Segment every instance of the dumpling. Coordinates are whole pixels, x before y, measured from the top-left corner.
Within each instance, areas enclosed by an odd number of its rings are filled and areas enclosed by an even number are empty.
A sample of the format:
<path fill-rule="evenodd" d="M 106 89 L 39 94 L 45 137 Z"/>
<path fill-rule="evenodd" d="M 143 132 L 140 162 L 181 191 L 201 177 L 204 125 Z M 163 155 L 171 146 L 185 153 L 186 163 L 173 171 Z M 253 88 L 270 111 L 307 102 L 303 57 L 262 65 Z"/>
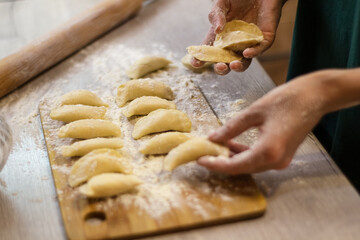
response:
<path fill-rule="evenodd" d="M 125 175 L 117 173 L 103 173 L 92 178 L 85 184 L 79 188 L 80 192 L 90 198 L 110 197 L 116 195 L 129 191 L 133 189 L 137 186 L 143 182 L 137 177 L 132 175 Z"/>
<path fill-rule="evenodd" d="M 90 91 L 86 90 L 74 90 L 62 96 L 61 101 L 61 105 L 73 105 L 80 104 L 94 106 L 103 106 L 108 107 L 108 104 L 104 103 L 96 94 Z"/>
<path fill-rule="evenodd" d="M 178 110 L 172 109 L 159 109 L 152 112 L 135 123 L 132 135 L 134 139 L 138 139 L 148 134 L 167 131 L 171 130 L 185 132 L 191 132 L 191 122 L 189 118 L 185 113 Z"/>
<path fill-rule="evenodd" d="M 204 138 L 196 137 L 181 144 L 175 148 L 171 150 L 164 160 L 164 169 L 170 171 L 174 170 L 177 167 L 188 162 L 196 160 L 201 157 L 209 155 L 212 156 L 223 156 L 228 157 L 230 152 L 228 148 L 217 144 L 210 141 Z"/>
<path fill-rule="evenodd" d="M 92 177 L 101 173 L 112 172 L 118 172 L 128 174 L 132 173 L 132 168 L 127 157 L 124 156 L 115 150 L 111 149 L 104 148 L 102 149 L 97 149 L 87 154 L 82 157 L 72 166 L 71 171 L 68 178 L 69 184 L 72 187 L 78 186 Z"/>
<path fill-rule="evenodd" d="M 239 20 L 233 20 L 233 21 L 226 23 L 222 32 L 216 35 L 214 43 L 215 47 L 225 48 L 234 51 L 242 51 L 249 47 L 257 44 L 264 39 L 262 31 L 253 23 L 249 23 Z"/>
<path fill-rule="evenodd" d="M 144 96 L 131 101 L 129 104 L 123 112 L 124 115 L 129 118 L 130 117 L 134 115 L 146 115 L 151 112 L 158 109 L 176 109 L 176 105 L 172 102 L 155 96 Z"/>
<path fill-rule="evenodd" d="M 187 134 L 179 132 L 167 132 L 158 135 L 152 138 L 145 144 L 140 147 L 139 151 L 143 154 L 165 154 L 182 143 L 190 139 L 192 137 Z"/>
<path fill-rule="evenodd" d="M 58 136 L 61 138 L 77 138 L 84 139 L 100 137 L 107 137 L 114 136 L 116 137 L 121 136 L 121 131 L 119 127 L 111 121 L 107 120 L 91 119 L 87 119 L 83 120 L 80 120 L 69 123 L 59 129 Z"/>
<path fill-rule="evenodd" d="M 53 120 L 57 120 L 62 121 L 67 123 L 70 122 L 83 119 L 105 119 L 105 115 L 107 110 L 104 106 L 99 107 L 82 105 L 64 105 L 51 111 L 50 116 Z"/>
<path fill-rule="evenodd" d="M 160 56 L 146 56 L 137 61 L 130 67 L 126 73 L 129 78 L 139 78 L 151 72 L 158 70 L 167 66 L 172 62 Z"/>
<path fill-rule="evenodd" d="M 117 96 L 117 103 L 121 108 L 127 102 L 140 97 L 145 96 L 155 96 L 170 100 L 174 100 L 174 96 L 173 92 L 169 86 L 158 80 L 152 79 L 140 79 L 129 81 L 123 84 L 118 87 Z"/>
<path fill-rule="evenodd" d="M 205 45 L 200 45 L 202 46 L 189 46 L 187 49 L 189 54 L 198 59 L 202 61 L 213 62 L 220 62 L 229 63 L 236 60 L 241 60 L 243 56 L 236 55 L 233 51 L 224 49 L 217 47 Z"/>
<path fill-rule="evenodd" d="M 82 156 L 96 149 L 105 148 L 114 149 L 118 149 L 123 147 L 123 142 L 121 138 L 95 138 L 93 139 L 89 139 L 76 142 L 69 146 L 62 146 L 61 148 L 61 152 L 63 156 L 68 157 L 78 156 Z"/>
<path fill-rule="evenodd" d="M 213 62 L 206 62 L 203 66 L 196 68 L 191 65 L 191 61 L 192 57 L 190 54 L 186 54 L 181 60 L 182 64 L 187 68 L 193 71 L 194 72 L 200 72 L 204 70 L 213 64 L 211 63 Z"/>

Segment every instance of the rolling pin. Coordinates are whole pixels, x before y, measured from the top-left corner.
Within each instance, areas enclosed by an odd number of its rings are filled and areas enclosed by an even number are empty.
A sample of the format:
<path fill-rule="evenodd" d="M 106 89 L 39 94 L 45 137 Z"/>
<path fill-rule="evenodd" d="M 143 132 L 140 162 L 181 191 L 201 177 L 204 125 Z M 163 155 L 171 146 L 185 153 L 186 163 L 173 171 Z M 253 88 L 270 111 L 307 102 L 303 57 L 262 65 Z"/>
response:
<path fill-rule="evenodd" d="M 126 20 L 137 13 L 142 6 L 143 0 L 105 0 L 68 21 L 53 31 L 25 46 L 15 53 L 0 60 L 0 98 L 67 57 Z"/>

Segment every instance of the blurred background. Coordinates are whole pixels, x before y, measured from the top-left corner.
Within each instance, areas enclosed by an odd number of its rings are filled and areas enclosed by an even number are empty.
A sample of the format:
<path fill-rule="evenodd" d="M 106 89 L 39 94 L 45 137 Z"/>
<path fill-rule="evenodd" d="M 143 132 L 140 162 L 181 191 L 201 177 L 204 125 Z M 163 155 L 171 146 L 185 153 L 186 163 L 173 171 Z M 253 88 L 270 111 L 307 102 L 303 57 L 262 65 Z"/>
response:
<path fill-rule="evenodd" d="M 283 9 L 282 16 L 277 32 L 277 36 L 275 41 L 272 47 L 261 56 L 257 58 L 270 76 L 277 86 L 285 82 L 287 73 L 291 48 L 293 29 L 295 21 L 296 11 L 298 0 L 288 0 Z"/>
<path fill-rule="evenodd" d="M 0 8 L 0 59 L 12 53 L 16 48 L 20 48 L 25 43 L 27 43 L 46 32 L 50 31 L 52 26 L 55 26 L 65 21 L 81 9 L 92 6 L 100 0 L 81 0 L 73 1 L 71 6 L 63 6 L 69 4 L 66 1 L 56 0 L 49 1 L 52 7 L 47 6 L 37 7 L 37 12 L 41 12 L 44 17 L 48 21 L 54 22 L 54 24 L 50 24 L 39 22 L 33 24 L 39 27 L 37 29 L 23 29 L 29 24 L 21 24 L 22 20 L 30 21 L 37 18 L 32 18 L 30 9 L 36 5 L 36 0 L 29 1 L 13 0 L 0 0 L 1 7 Z M 295 20 L 296 10 L 298 0 L 290 0 L 284 5 L 282 16 L 277 33 L 277 37 L 273 46 L 268 51 L 258 58 L 262 65 L 273 80 L 278 85 L 285 82 L 289 60 L 293 29 Z M 15 11 L 16 9 L 16 13 L 26 15 L 20 18 L 13 19 L 17 16 L 12 15 Z M 63 13 L 55 12 L 58 9 L 65 9 L 69 10 Z M 17 5 L 12 3 L 21 1 L 23 4 Z M 28 37 L 29 39 L 19 38 L 19 35 Z M 61 5 L 57 8 L 53 5 Z M 18 35 L 18 32 L 23 33 Z"/>

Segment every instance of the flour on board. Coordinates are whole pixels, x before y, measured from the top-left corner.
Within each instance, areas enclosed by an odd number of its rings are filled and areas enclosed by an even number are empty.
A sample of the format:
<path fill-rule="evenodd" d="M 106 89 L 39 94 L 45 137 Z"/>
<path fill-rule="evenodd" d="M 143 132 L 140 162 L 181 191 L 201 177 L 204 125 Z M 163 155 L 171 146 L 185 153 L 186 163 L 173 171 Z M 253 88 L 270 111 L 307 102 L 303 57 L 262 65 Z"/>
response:
<path fill-rule="evenodd" d="M 175 96 L 174 102 L 179 110 L 186 112 L 193 123 L 192 134 L 196 136 L 205 136 L 219 126 L 217 119 L 199 91 L 197 90 L 196 83 L 199 79 L 199 75 L 203 75 L 208 73 L 197 74 L 187 71 L 181 67 L 180 58 L 160 44 L 155 44 L 152 53 L 144 49 L 132 49 L 120 44 L 108 46 L 105 44 L 100 46 L 88 47 L 80 52 L 83 58 L 78 61 L 72 60 L 72 71 L 63 75 L 63 84 L 76 75 L 76 71 L 80 71 L 85 66 L 91 66 L 92 71 L 88 76 L 97 79 L 88 84 L 82 84 L 82 88 L 95 92 L 102 100 L 109 104 L 106 117 L 121 126 L 122 136 L 124 144 L 123 150 L 132 158 L 133 174 L 139 177 L 144 183 L 134 191 L 120 195 L 115 198 L 108 198 L 103 200 L 103 209 L 110 208 L 121 205 L 125 208 L 135 205 L 141 210 L 146 212 L 155 218 L 160 218 L 171 210 L 180 208 L 185 201 L 196 215 L 206 218 L 209 210 L 216 207 L 209 203 L 200 203 L 196 194 L 216 195 L 226 202 L 232 197 L 231 192 L 227 190 L 225 186 L 217 184 L 212 173 L 195 163 L 190 163 L 180 167 L 171 173 L 162 170 L 163 156 L 144 156 L 137 151 L 141 143 L 152 136 L 146 136 L 136 142 L 131 136 L 133 125 L 140 118 L 134 117 L 128 119 L 121 114 L 124 107 L 120 108 L 115 104 L 116 90 L 119 85 L 130 80 L 126 77 L 125 72 L 130 63 L 146 55 L 157 55 L 166 57 L 173 62 L 166 71 L 162 70 L 146 75 L 146 77 L 155 78 L 170 86 L 174 92 Z M 59 147 L 63 145 L 69 145 L 76 140 L 70 139 L 59 139 L 56 132 L 64 123 L 49 119 L 47 112 L 60 103 L 48 99 L 57 99 L 66 92 L 74 89 L 63 89 L 58 91 L 48 92 L 42 105 L 44 113 L 44 127 L 49 131 L 49 135 L 52 140 L 46 143 L 56 152 L 55 157 L 60 157 Z M 65 158 L 64 163 L 58 165 L 52 164 L 52 169 L 68 176 L 75 158 Z M 67 191 L 59 188 L 58 193 L 60 198 Z M 69 197 L 75 197 L 79 195 L 76 190 Z M 119 53 L 123 54 L 121 58 L 117 57 Z"/>

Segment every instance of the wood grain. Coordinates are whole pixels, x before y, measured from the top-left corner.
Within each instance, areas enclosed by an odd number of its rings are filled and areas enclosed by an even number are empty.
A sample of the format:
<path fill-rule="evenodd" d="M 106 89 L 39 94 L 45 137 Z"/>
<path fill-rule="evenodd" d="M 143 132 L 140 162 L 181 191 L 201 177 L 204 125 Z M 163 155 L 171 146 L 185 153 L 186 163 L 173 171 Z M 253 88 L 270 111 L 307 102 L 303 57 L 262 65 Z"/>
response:
<path fill-rule="evenodd" d="M 104 0 L 99 4 L 75 17 L 53 31 L 25 46 L 15 53 L 0 60 L 0 98 L 40 73 L 62 60 L 116 26 L 136 13 L 141 8 L 142 0 Z"/>
<path fill-rule="evenodd" d="M 64 223 L 69 239 L 131 238 L 148 235 L 221 223 L 260 216 L 264 213 L 266 206 L 266 201 L 254 182 L 251 176 L 242 176 L 232 177 L 212 174 L 206 170 L 195 165 L 187 166 L 186 170 L 174 170 L 175 175 L 182 171 L 191 172 L 191 175 L 181 175 L 180 180 L 174 180 L 174 175 L 161 172 L 161 168 L 154 169 L 152 175 L 158 175 L 154 182 L 150 181 L 145 176 L 141 180 L 148 184 L 143 188 L 152 189 L 159 189 L 173 180 L 177 182 L 173 186 L 182 190 L 179 195 L 170 189 L 163 188 L 162 194 L 156 197 L 158 204 L 166 202 L 163 207 L 172 206 L 164 213 L 157 217 L 153 204 L 143 206 L 136 203 L 143 201 L 153 202 L 152 197 L 136 193 L 132 193 L 134 197 L 131 204 L 127 204 L 128 198 L 121 195 L 116 198 L 108 198 L 95 200 L 86 198 L 79 193 L 78 188 L 71 188 L 68 183 L 69 171 L 64 171 L 72 166 L 76 159 L 63 157 L 59 151 L 60 145 L 69 144 L 67 140 L 58 139 L 59 122 L 50 118 L 51 103 L 55 99 L 47 99 L 40 107 L 40 114 L 51 166 Z M 219 122 L 206 102 L 199 89 L 188 82 L 187 87 L 192 90 L 186 92 L 187 96 L 181 96 L 179 92 L 176 97 L 182 101 L 174 100 L 178 108 L 187 113 L 192 120 L 192 134 L 204 135 L 204 129 L 209 129 L 219 127 Z M 132 163 L 141 171 L 151 168 L 151 161 L 163 161 L 164 155 L 155 158 L 139 154 L 139 144 L 129 136 L 124 133 L 126 150 L 135 148 L 137 153 L 133 154 Z M 125 120 L 121 123 L 122 131 L 128 132 L 128 128 L 132 128 L 136 118 L 132 117 L 130 121 Z M 171 87 L 179 90 L 176 80 L 169 75 Z M 112 103 L 109 111 L 114 112 L 120 108 Z M 198 175 L 210 175 L 206 177 L 193 178 Z M 178 168 L 184 169 L 184 165 Z M 197 107 L 187 107 L 196 105 Z M 173 203 L 175 197 L 176 204 Z"/>
<path fill-rule="evenodd" d="M 211 2 L 207 0 L 191 1 L 191 8 L 188 1 L 178 0 L 158 0 L 146 7 L 134 18 L 97 41 L 11 93 L 0 99 L 0 110 L 6 117 L 12 129 L 15 143 L 6 165 L 0 175 L 0 240 L 52 239 L 57 240 L 67 239 L 55 190 L 40 123 L 37 105 L 44 96 L 50 97 L 55 93 L 59 94 L 81 88 L 98 90 L 107 89 L 108 82 L 101 83 L 105 76 L 111 76 L 115 82 L 124 77 L 112 69 L 121 68 L 122 61 L 131 63 L 136 60 L 136 56 L 129 56 L 128 48 L 138 53 L 137 57 L 147 53 L 170 54 L 174 60 L 179 59 L 186 53 L 187 46 L 201 43 L 209 27 L 207 15 L 211 8 Z M 283 171 L 270 171 L 253 175 L 256 182 L 265 196 L 268 203 L 266 214 L 259 218 L 157 236 L 145 239 L 168 240 L 192 240 L 285 239 L 316 239 L 321 240 L 358 239 L 360 232 L 360 197 L 316 139 L 310 134 L 300 147 L 290 166 Z M 1 2 L 0 13 L 0 56 L 4 56 L 15 51 L 21 46 L 40 36 L 98 1 L 92 0 L 34 0 L 24 1 Z M 247 106 L 275 87 L 273 83 L 255 58 L 249 69 L 243 73 L 232 73 L 226 76 L 218 76 L 212 73 L 191 75 L 215 111 L 222 119 Z M 244 99 L 245 103 L 239 105 L 239 110 L 230 107 L 237 99 Z M 251 141 L 251 134 L 243 134 L 244 141 Z M 9 18 L 8 25 L 2 18 Z"/>

